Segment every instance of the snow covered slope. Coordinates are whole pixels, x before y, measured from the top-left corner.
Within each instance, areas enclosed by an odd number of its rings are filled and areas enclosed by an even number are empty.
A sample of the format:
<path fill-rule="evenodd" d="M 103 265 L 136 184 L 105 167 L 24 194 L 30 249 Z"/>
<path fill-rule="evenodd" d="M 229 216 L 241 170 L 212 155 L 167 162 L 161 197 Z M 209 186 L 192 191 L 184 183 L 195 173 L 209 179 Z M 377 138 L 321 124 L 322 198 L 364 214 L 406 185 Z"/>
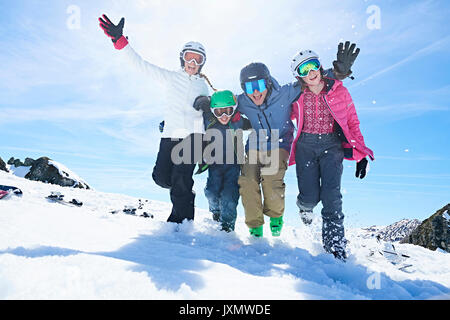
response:
<path fill-rule="evenodd" d="M 388 226 L 383 227 L 379 226 L 373 226 L 361 229 L 361 236 L 365 238 L 369 238 L 380 237 L 382 240 L 396 242 L 401 240 L 407 236 L 418 227 L 421 223 L 421 221 L 417 219 L 412 220 L 408 219 L 403 219 Z"/>
<path fill-rule="evenodd" d="M 197 209 L 194 223 L 186 222 L 178 227 L 166 221 L 172 205 L 149 200 L 145 208 L 154 218 L 135 217 L 123 213 L 111 214 L 111 210 L 122 209 L 127 205 L 138 205 L 138 199 L 123 195 L 102 193 L 97 191 L 67 188 L 31 181 L 0 171 L 0 184 L 13 185 L 23 189 L 23 196 L 0 200 L 0 299 L 424 299 L 450 296 L 450 254 L 432 251 L 409 244 L 395 245 L 398 251 L 409 255 L 408 263 L 413 265 L 404 272 L 383 257 L 369 257 L 370 251 L 378 246 L 375 239 L 365 239 L 360 236 L 362 230 L 349 230 L 347 234 L 350 242 L 350 257 L 348 263 L 343 263 L 324 253 L 320 241 L 320 221 L 315 221 L 311 228 L 292 228 L 287 224 L 280 238 L 250 239 L 242 216 L 238 217 L 236 232 L 228 234 L 220 231 L 219 225 L 212 220 L 207 210 Z M 85 203 L 82 207 L 67 206 L 47 201 L 45 197 L 52 191 L 64 192 L 67 200 L 75 198 Z M 266 223 L 265 233 L 270 234 Z"/>

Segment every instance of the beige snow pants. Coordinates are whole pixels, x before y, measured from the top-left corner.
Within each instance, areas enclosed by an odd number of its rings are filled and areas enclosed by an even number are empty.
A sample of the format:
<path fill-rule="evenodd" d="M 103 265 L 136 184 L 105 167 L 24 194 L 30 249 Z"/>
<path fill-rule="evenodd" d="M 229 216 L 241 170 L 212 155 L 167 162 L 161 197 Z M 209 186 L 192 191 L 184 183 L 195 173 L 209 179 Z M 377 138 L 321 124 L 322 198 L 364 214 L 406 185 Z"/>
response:
<path fill-rule="evenodd" d="M 285 187 L 284 178 L 288 165 L 289 152 L 283 149 L 277 149 L 273 150 L 265 151 L 250 150 L 246 156 L 238 182 L 240 187 L 240 193 L 245 213 L 245 222 L 249 228 L 253 228 L 258 227 L 264 224 L 264 215 L 275 218 L 283 216 L 285 207 Z"/>

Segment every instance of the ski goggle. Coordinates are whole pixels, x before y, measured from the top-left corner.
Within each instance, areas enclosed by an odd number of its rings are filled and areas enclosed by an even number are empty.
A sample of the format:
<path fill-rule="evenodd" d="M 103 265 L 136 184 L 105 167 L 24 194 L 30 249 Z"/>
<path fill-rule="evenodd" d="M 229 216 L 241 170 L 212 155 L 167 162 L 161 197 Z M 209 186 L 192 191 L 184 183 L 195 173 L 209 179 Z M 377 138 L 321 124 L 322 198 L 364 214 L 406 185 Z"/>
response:
<path fill-rule="evenodd" d="M 220 108 L 216 108 L 212 109 L 213 113 L 216 118 L 219 118 L 225 115 L 229 117 L 231 117 L 234 113 L 236 108 L 236 104 L 235 106 L 225 107 Z"/>
<path fill-rule="evenodd" d="M 198 52 L 197 52 L 186 50 L 183 54 L 182 58 L 186 63 L 190 63 L 193 62 L 197 65 L 202 65 L 205 63 L 205 59 L 204 55 Z"/>
<path fill-rule="evenodd" d="M 320 69 L 321 64 L 319 60 L 317 59 L 312 59 L 303 63 L 297 68 L 297 72 L 300 77 L 304 77 L 308 76 L 309 72 L 313 70 L 314 71 L 316 71 Z"/>
<path fill-rule="evenodd" d="M 245 90 L 248 95 L 253 94 L 254 91 L 257 90 L 260 92 L 262 92 L 266 90 L 267 89 L 266 85 L 266 81 L 264 79 L 260 79 L 260 80 L 251 81 L 249 82 L 245 82 Z"/>

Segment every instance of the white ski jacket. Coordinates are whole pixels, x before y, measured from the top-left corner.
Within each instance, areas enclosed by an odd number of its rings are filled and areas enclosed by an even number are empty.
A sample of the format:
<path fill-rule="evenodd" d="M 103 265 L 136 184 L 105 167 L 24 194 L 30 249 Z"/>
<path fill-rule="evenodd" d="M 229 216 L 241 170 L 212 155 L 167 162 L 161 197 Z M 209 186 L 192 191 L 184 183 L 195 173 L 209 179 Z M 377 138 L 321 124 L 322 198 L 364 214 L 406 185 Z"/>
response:
<path fill-rule="evenodd" d="M 171 71 L 152 64 L 146 61 L 134 51 L 134 50 L 129 44 L 120 50 L 120 51 L 130 62 L 134 67 L 143 72 L 153 81 L 161 83 L 167 88 L 167 105 L 165 106 L 164 115 L 165 126 L 162 135 L 163 138 L 184 138 L 193 133 L 205 133 L 203 122 L 202 111 L 197 111 L 192 107 L 196 97 L 200 95 L 209 95 L 209 91 L 205 79 L 197 75 L 190 76 L 182 69 L 175 71 Z"/>

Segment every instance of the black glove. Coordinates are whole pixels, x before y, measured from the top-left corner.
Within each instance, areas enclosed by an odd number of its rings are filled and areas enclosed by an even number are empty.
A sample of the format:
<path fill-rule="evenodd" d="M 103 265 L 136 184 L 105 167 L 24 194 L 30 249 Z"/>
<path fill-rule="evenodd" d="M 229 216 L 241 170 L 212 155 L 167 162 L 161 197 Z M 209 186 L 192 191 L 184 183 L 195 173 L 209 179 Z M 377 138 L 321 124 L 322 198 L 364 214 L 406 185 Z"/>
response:
<path fill-rule="evenodd" d="M 356 171 L 355 176 L 358 178 L 363 179 L 366 175 L 366 170 L 368 162 L 369 161 L 365 158 L 363 158 L 363 159 L 358 162 L 357 161 L 356 167 Z"/>
<path fill-rule="evenodd" d="M 209 112 L 210 110 L 210 97 L 208 96 L 198 96 L 195 100 L 193 106 L 194 109 L 198 111 Z"/>
<path fill-rule="evenodd" d="M 242 130 L 248 130 L 252 129 L 252 125 L 250 121 L 247 118 L 243 117 L 242 116 L 243 121 L 243 125 Z"/>
<path fill-rule="evenodd" d="M 100 25 L 106 35 L 111 38 L 114 43 L 117 42 L 118 39 L 122 37 L 125 19 L 123 17 L 120 21 L 118 25 L 114 25 L 110 20 L 104 13 L 99 19 Z"/>
<path fill-rule="evenodd" d="M 334 68 L 336 72 L 343 76 L 347 77 L 352 73 L 351 68 L 359 53 L 361 49 L 357 48 L 355 51 L 356 43 L 350 44 L 349 40 L 345 42 L 345 48 L 343 43 L 339 43 L 338 47 L 337 58 L 333 63 Z"/>

